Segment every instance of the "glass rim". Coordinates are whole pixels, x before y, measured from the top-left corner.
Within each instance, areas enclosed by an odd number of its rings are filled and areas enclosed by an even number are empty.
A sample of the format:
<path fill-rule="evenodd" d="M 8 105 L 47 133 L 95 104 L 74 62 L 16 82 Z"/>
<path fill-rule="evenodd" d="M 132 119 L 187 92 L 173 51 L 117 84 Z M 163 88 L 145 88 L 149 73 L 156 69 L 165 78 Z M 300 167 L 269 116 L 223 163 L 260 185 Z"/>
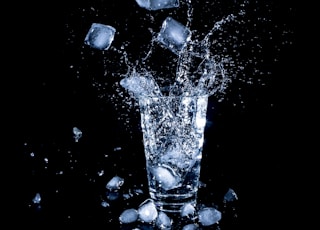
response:
<path fill-rule="evenodd" d="M 148 98 L 157 99 L 155 98 L 162 99 L 170 99 L 187 98 L 207 98 L 212 95 L 208 94 L 199 94 L 189 95 L 185 94 L 179 95 L 155 95 L 145 94 L 141 94 L 137 96 L 138 99 L 143 98 Z"/>

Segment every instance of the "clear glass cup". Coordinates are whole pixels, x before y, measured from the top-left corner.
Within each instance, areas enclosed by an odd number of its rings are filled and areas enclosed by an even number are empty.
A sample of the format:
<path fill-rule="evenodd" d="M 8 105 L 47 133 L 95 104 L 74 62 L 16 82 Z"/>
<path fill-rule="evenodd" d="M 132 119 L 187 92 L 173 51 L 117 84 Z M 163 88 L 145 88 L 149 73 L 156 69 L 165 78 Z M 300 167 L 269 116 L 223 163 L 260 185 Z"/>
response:
<path fill-rule="evenodd" d="M 167 212 L 179 212 L 182 206 L 187 203 L 196 204 L 197 194 L 199 183 L 203 144 L 204 140 L 204 130 L 206 123 L 206 118 L 208 99 L 208 94 L 201 96 L 139 96 L 139 105 L 141 116 L 141 124 L 146 162 L 146 167 L 150 196 L 155 202 L 158 209 Z"/>

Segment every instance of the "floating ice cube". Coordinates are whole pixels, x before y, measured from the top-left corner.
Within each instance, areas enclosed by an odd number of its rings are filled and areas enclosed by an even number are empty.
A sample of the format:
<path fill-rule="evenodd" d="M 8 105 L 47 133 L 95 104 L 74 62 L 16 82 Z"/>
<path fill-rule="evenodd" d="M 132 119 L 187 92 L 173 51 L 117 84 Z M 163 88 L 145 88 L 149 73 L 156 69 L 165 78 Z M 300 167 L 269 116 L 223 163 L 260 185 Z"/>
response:
<path fill-rule="evenodd" d="M 115 190 L 120 189 L 120 188 L 123 184 L 124 183 L 124 179 L 118 176 L 115 176 L 107 183 L 106 188 L 110 190 Z"/>
<path fill-rule="evenodd" d="M 98 23 L 92 23 L 92 24 L 86 36 L 84 41 L 85 43 L 93 48 L 101 50 L 106 50 L 110 47 L 112 42 L 113 42 L 116 30 L 115 28 L 109 25 L 106 25 Z"/>
<path fill-rule="evenodd" d="M 158 10 L 162 9 L 171 8 L 179 7 L 179 0 L 136 0 L 136 1 L 140 7 L 145 8 L 149 10 Z"/>
<path fill-rule="evenodd" d="M 206 207 L 204 208 L 203 208 L 198 211 L 198 215 L 199 221 L 203 226 L 207 226 L 212 225 L 220 221 L 221 217 L 221 212 L 218 210 L 212 207 Z"/>
<path fill-rule="evenodd" d="M 133 208 L 130 208 L 125 210 L 120 214 L 119 219 L 119 221 L 122 223 L 131 223 L 135 222 L 138 218 L 138 212 L 137 210 Z"/>
<path fill-rule="evenodd" d="M 171 219 L 165 212 L 161 211 L 158 214 L 158 216 L 156 220 L 156 226 L 160 229 L 170 229 L 171 225 L 172 225 L 172 221 Z"/>
<path fill-rule="evenodd" d="M 180 179 L 169 166 L 163 165 L 161 166 L 160 166 L 153 168 L 152 173 L 154 176 L 156 180 L 160 184 L 162 189 L 167 190 L 173 189 L 173 188 L 177 187 L 177 186 L 180 181 Z"/>
<path fill-rule="evenodd" d="M 138 218 L 143 222 L 150 223 L 154 221 L 157 217 L 158 216 L 158 212 L 155 205 L 154 201 L 150 199 L 148 199 L 141 203 L 138 209 Z"/>
<path fill-rule="evenodd" d="M 157 36 L 157 41 L 176 54 L 184 48 L 187 43 L 191 38 L 191 31 L 185 26 L 171 17 L 167 17 L 162 24 L 161 30 L 160 31 Z"/>

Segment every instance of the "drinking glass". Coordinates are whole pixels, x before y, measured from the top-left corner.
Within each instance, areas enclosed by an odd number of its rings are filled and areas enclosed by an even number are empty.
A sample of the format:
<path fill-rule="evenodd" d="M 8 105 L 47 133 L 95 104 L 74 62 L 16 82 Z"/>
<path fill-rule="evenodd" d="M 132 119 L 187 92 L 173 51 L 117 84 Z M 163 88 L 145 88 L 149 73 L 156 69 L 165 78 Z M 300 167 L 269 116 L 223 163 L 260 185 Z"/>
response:
<path fill-rule="evenodd" d="M 204 130 L 206 123 L 206 116 L 208 100 L 208 95 L 196 96 L 147 96 L 143 95 L 138 98 L 141 117 L 141 124 L 143 139 L 148 185 L 150 196 L 155 202 L 157 209 L 168 212 L 179 212 L 182 206 L 187 203 L 196 204 L 199 183 L 202 153 L 204 138 Z"/>

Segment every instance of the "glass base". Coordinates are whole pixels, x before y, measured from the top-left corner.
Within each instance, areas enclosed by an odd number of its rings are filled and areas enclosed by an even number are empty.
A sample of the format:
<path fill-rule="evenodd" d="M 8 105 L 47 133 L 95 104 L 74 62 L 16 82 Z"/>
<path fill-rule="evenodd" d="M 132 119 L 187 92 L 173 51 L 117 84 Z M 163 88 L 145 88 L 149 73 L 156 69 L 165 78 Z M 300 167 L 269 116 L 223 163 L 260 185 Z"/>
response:
<path fill-rule="evenodd" d="M 163 211 L 169 213 L 177 213 L 181 212 L 181 208 L 186 204 L 189 203 L 195 206 L 196 204 L 196 194 L 192 194 L 176 195 L 178 194 L 172 195 L 162 195 L 160 196 L 153 193 L 150 193 L 151 198 L 153 199 L 155 203 L 158 210 Z"/>

